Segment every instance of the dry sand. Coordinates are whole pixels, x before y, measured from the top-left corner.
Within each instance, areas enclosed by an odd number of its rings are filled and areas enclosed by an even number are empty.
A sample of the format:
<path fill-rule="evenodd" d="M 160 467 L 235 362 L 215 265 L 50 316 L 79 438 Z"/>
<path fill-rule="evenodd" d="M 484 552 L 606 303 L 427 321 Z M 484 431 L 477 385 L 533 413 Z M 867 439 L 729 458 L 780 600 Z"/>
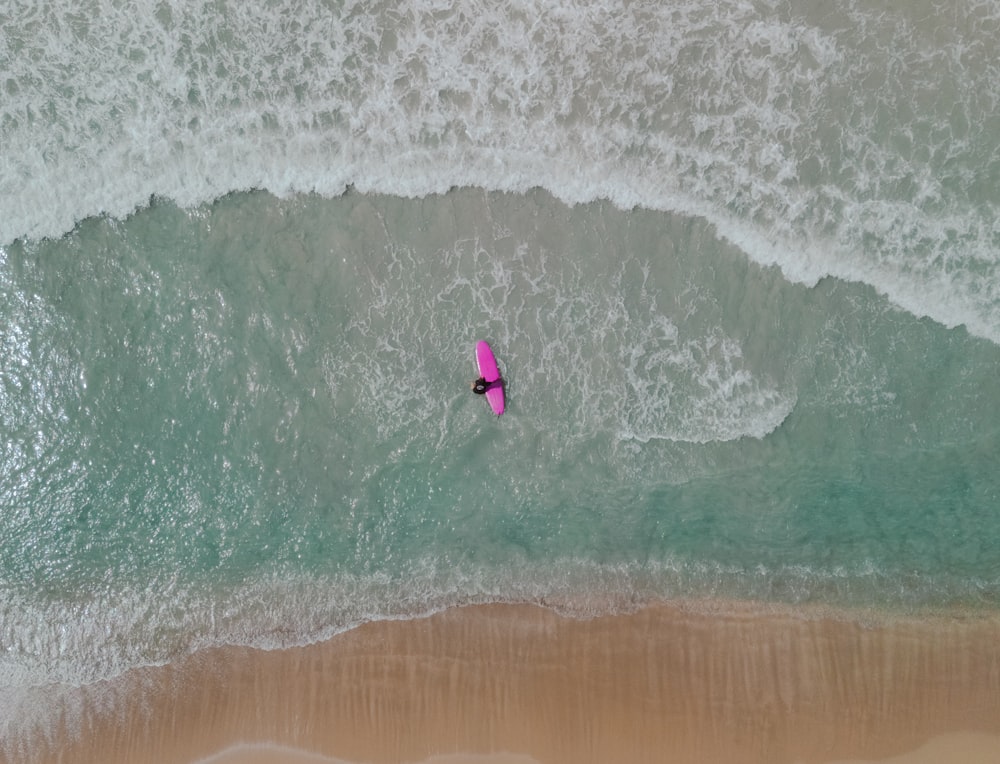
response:
<path fill-rule="evenodd" d="M 213 764 L 326 764 L 331 762 L 458 764 L 605 764 L 612 763 L 770 764 L 890 760 L 895 764 L 941 762 L 1000 762 L 1000 619 L 953 616 L 894 620 L 869 627 L 852 620 L 717 603 L 712 608 L 653 605 L 633 614 L 576 620 L 527 604 L 459 607 L 424 618 L 366 624 L 318 645 L 274 651 L 230 647 L 202 651 L 167 666 L 137 670 L 106 686 L 110 702 L 32 745 L 31 762 L 86 764 L 186 764 L 207 759 Z"/>

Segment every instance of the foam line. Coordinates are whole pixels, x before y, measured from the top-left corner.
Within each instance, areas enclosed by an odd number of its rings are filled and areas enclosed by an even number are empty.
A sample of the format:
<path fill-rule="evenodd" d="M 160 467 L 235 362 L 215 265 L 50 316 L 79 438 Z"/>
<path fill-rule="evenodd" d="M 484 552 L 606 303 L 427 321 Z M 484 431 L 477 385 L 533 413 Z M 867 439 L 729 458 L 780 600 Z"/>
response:
<path fill-rule="evenodd" d="M 417 198 L 461 185 L 516 192 L 539 186 L 570 203 L 599 200 L 705 217 L 758 264 L 776 264 L 789 279 L 810 285 L 827 276 L 870 284 L 902 308 L 1000 343 L 997 174 L 1000 150 L 992 120 L 1000 107 L 1000 76 L 993 62 L 1000 26 L 992 3 L 963 4 L 946 28 L 907 11 L 889 15 L 848 0 L 821 13 L 779 2 L 756 7 L 742 2 L 646 4 L 543 2 L 503 5 L 467 0 L 443 7 L 431 0 L 375 5 L 350 2 L 337 10 L 288 0 L 224 13 L 212 2 L 142 6 L 130 14 L 18 2 L 7 15 L 0 57 L 8 70 L 0 116 L 4 149 L 0 167 L 0 242 L 58 236 L 92 215 L 127 216 L 157 195 L 192 208 L 234 191 L 263 187 L 280 196 L 308 191 L 334 197 L 352 185 L 361 191 Z"/>

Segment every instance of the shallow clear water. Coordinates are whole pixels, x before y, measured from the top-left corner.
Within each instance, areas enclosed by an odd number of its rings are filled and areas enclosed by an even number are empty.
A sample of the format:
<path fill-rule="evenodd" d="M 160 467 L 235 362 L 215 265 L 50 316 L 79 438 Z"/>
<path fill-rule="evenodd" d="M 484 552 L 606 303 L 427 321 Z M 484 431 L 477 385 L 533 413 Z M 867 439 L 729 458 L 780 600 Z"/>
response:
<path fill-rule="evenodd" d="M 15 688 L 48 682 L 85 683 L 210 644 L 286 645 L 321 638 L 365 618 L 410 615 L 457 602 L 540 599 L 576 610 L 613 609 L 656 597 L 716 596 L 899 609 L 1000 606 L 1000 383 L 998 47 L 1000 20 L 992 3 L 884 12 L 864 4 L 713 3 L 279 4 L 256 10 L 208 2 L 92 12 L 18 4 L 2 16 L 0 158 L 0 540 L 0 683 Z M 508 384 L 508 412 L 499 420 L 470 392 L 476 339 L 490 340 Z"/>

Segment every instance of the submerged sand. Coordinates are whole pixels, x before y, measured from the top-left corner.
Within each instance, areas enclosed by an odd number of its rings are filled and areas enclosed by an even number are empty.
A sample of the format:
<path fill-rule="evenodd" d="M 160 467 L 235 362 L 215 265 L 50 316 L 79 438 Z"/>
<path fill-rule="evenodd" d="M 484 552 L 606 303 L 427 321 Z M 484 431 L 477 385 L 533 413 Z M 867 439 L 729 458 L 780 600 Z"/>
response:
<path fill-rule="evenodd" d="M 424 618 L 368 623 L 320 644 L 272 652 L 236 647 L 208 649 L 161 667 L 139 669 L 106 686 L 110 701 L 31 741 L 29 761 L 83 764 L 187 764 L 207 759 L 213 764 L 344 761 L 369 763 L 492 764 L 647 762 L 765 764 L 862 761 L 904 756 L 896 762 L 1000 761 L 1000 620 L 990 617 L 944 616 L 866 624 L 854 619 L 739 605 L 657 606 L 624 615 L 573 620 L 530 605 L 486 605 L 451 609 Z M 17 762 L 26 757 L 10 755 L 0 761 Z"/>

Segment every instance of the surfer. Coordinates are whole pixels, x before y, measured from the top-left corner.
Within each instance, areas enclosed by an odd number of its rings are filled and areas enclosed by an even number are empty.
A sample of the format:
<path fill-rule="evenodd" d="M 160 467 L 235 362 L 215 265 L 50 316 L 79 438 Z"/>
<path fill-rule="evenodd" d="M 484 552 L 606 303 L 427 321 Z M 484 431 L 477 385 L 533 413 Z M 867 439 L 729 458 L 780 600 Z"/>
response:
<path fill-rule="evenodd" d="M 485 378 L 481 376 L 472 383 L 472 391 L 476 394 L 480 395 L 484 394 L 488 391 L 497 387 L 502 387 L 503 382 L 501 378 L 499 378 L 491 382 L 487 382 Z"/>
<path fill-rule="evenodd" d="M 479 341 L 476 346 L 476 358 L 479 376 L 471 385 L 473 392 L 479 395 L 483 395 L 489 403 L 491 409 L 498 417 L 504 412 L 505 384 L 499 372 L 493 352 L 487 342 Z"/>

